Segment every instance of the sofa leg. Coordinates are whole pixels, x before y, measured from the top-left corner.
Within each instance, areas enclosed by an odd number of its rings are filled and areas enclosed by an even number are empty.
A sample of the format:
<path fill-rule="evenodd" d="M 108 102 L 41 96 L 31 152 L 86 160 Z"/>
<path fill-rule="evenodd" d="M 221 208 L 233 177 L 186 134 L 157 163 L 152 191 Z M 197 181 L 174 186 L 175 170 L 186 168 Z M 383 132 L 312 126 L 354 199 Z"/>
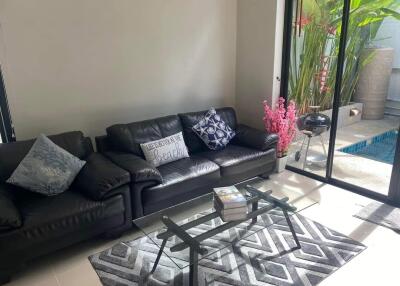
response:
<path fill-rule="evenodd" d="M 263 173 L 265 174 L 261 174 L 260 177 L 264 179 L 270 179 L 270 174 L 268 173 Z"/>

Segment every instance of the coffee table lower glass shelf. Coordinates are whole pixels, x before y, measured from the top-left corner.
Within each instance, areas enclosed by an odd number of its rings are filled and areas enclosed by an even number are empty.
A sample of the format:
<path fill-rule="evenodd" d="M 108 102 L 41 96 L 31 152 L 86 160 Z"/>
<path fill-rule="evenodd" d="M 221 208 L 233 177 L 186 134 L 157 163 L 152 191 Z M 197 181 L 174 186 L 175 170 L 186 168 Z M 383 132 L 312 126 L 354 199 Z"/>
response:
<path fill-rule="evenodd" d="M 223 221 L 213 207 L 214 195 L 210 193 L 194 199 L 135 220 L 133 222 L 154 244 L 158 250 L 157 258 L 153 265 L 152 273 L 156 270 L 162 254 L 168 257 L 180 270 L 190 266 L 189 277 L 189 285 L 197 285 L 198 264 L 201 259 L 216 259 L 219 251 L 232 245 L 274 224 L 285 221 L 289 227 L 296 245 L 293 250 L 301 247 L 298 240 L 290 219 L 291 215 L 317 203 L 316 201 L 300 194 L 287 196 L 271 191 L 261 191 L 250 184 L 246 184 L 237 187 L 246 196 L 248 204 L 248 214 L 246 219 L 229 222 Z"/>

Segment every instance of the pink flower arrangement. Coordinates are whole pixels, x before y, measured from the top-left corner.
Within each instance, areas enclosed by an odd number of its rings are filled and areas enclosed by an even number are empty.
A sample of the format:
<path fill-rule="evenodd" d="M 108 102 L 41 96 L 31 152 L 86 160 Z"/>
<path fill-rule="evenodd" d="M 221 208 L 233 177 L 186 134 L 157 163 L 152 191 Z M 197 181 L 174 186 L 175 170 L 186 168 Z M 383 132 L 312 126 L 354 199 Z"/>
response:
<path fill-rule="evenodd" d="M 263 120 L 265 125 L 266 130 L 270 133 L 278 134 L 279 138 L 277 149 L 277 157 L 283 157 L 287 155 L 288 150 L 289 146 L 293 139 L 296 133 L 296 107 L 294 102 L 290 101 L 286 109 L 285 106 L 285 99 L 282 97 L 280 97 L 276 105 L 275 109 L 271 108 L 265 100 L 264 103 L 264 116 Z"/>

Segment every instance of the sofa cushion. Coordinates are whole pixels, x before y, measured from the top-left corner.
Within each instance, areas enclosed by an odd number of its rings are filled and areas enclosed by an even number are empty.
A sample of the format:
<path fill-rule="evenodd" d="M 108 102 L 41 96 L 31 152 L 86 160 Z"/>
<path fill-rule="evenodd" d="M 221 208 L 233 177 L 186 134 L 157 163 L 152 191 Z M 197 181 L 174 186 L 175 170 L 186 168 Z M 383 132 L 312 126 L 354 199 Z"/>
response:
<path fill-rule="evenodd" d="M 214 184 L 219 180 L 220 174 L 218 165 L 207 159 L 193 155 L 193 156 L 169 163 L 158 167 L 158 169 L 163 178 L 163 183 L 148 189 L 143 190 L 142 198 L 144 204 L 149 204 L 187 193 L 199 188 L 207 187 Z"/>
<path fill-rule="evenodd" d="M 178 116 L 174 115 L 154 119 L 126 124 L 120 124 L 114 125 L 106 129 L 110 142 L 112 145 L 114 150 L 132 153 L 137 155 L 143 157 L 143 153 L 141 149 L 140 144 L 160 139 L 177 133 L 182 132 L 182 127 Z"/>
<path fill-rule="evenodd" d="M 114 190 L 126 184 L 130 184 L 131 177 L 129 172 L 121 168 L 116 165 L 102 154 L 93 152 L 88 158 L 85 165 L 74 181 L 74 188 L 78 188 L 81 192 L 83 194 L 94 200 L 101 200 L 114 194 Z"/>
<path fill-rule="evenodd" d="M 232 130 L 229 126 L 216 112 L 214 108 L 211 108 L 206 114 L 197 124 L 193 126 L 193 130 L 206 145 L 209 149 L 214 150 L 220 150 L 224 148 L 230 141 L 235 135 L 235 131 Z"/>
<path fill-rule="evenodd" d="M 8 194 L 7 190 L 1 187 L 0 185 L 0 231 L 7 230 L 20 227 L 22 224 L 22 220 L 19 212 L 10 194 Z"/>
<path fill-rule="evenodd" d="M 111 217 L 116 216 L 124 212 L 124 204 L 122 195 L 115 196 L 103 201 L 92 201 L 81 194 L 76 190 L 71 189 L 57 196 L 44 197 L 38 194 L 32 193 L 24 200 L 19 202 L 18 205 L 23 221 L 23 227 L 18 229 L 0 234 L 0 252 L 3 250 L 1 246 L 3 243 L 7 243 L 14 253 L 22 249 L 26 249 L 30 246 L 43 245 L 59 239 L 63 239 L 66 235 L 88 231 L 91 226 L 97 224 L 101 229 L 101 221 Z"/>
<path fill-rule="evenodd" d="M 4 143 L 0 144 L 0 182 L 6 181 L 11 175 L 30 150 L 36 139 L 31 139 L 33 140 L 20 141 L 9 143 Z M 78 131 L 74 131 L 56 135 L 48 136 L 50 140 L 73 155 L 81 159 L 83 159 L 93 152 L 90 139 L 84 137 L 82 132 Z"/>
<path fill-rule="evenodd" d="M 189 113 L 179 114 L 184 132 L 184 136 L 186 145 L 191 153 L 194 153 L 202 151 L 208 150 L 204 143 L 197 135 L 193 130 L 193 126 L 197 124 L 206 114 L 209 111 L 207 110 L 203 111 Z M 227 123 L 232 130 L 236 130 L 237 123 L 236 114 L 233 108 L 229 107 L 220 108 L 216 109 L 217 114 L 221 117 L 223 121 Z"/>
<path fill-rule="evenodd" d="M 241 173 L 245 173 L 253 169 L 258 169 L 276 160 L 276 152 L 274 148 L 270 149 L 266 151 L 261 151 L 240 146 L 234 145 L 228 145 L 225 149 L 218 151 L 208 151 L 199 153 L 198 156 L 206 158 L 214 162 L 220 166 L 221 172 L 221 177 L 228 176 L 234 176 Z"/>
<path fill-rule="evenodd" d="M 106 152 L 103 154 L 115 164 L 121 168 L 129 172 L 130 176 L 131 183 L 147 183 L 151 182 L 152 185 L 156 185 L 162 182 L 162 177 L 158 170 L 141 157 L 133 154 L 120 152 Z"/>
<path fill-rule="evenodd" d="M 69 188 L 76 176 L 80 171 L 86 162 L 81 160 L 62 148 L 58 146 L 45 136 L 42 133 L 37 139 L 26 156 L 15 170 L 12 175 L 7 181 L 8 183 L 48 196 L 60 194 Z"/>

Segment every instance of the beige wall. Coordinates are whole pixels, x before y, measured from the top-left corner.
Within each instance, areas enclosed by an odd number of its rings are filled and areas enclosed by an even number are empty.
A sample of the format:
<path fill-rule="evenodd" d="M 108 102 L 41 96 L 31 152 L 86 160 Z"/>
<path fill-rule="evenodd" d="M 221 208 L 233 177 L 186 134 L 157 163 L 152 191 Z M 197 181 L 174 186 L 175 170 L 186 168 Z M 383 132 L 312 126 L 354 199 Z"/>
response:
<path fill-rule="evenodd" d="M 252 126 L 262 127 L 262 100 L 275 101 L 279 95 L 280 62 L 282 47 L 284 1 L 274 0 L 57 0 L 0 0 L 0 58 L 17 138 L 22 139 L 33 137 L 41 133 L 51 134 L 68 130 L 81 130 L 91 136 L 103 134 L 106 127 L 112 124 L 146 119 L 186 111 L 192 111 L 227 105 L 236 106 L 240 120 Z"/>
<path fill-rule="evenodd" d="M 18 139 L 29 138 L 43 132 L 48 134 L 70 130 L 81 130 L 92 136 L 104 133 L 104 128 L 114 123 L 140 120 L 185 111 L 194 111 L 214 106 L 235 105 L 236 36 L 237 0 L 29 0 L 0 0 L 0 59 L 4 74 L 10 107 L 16 133 Z"/>
<path fill-rule="evenodd" d="M 270 103 L 275 101 L 279 97 L 280 85 L 279 80 L 281 69 L 282 42 L 283 38 L 284 6 L 285 1 L 261 0 L 238 0 L 237 40 L 236 104 L 241 121 L 255 127 L 262 128 L 263 107 L 262 104 L 265 99 Z"/>

